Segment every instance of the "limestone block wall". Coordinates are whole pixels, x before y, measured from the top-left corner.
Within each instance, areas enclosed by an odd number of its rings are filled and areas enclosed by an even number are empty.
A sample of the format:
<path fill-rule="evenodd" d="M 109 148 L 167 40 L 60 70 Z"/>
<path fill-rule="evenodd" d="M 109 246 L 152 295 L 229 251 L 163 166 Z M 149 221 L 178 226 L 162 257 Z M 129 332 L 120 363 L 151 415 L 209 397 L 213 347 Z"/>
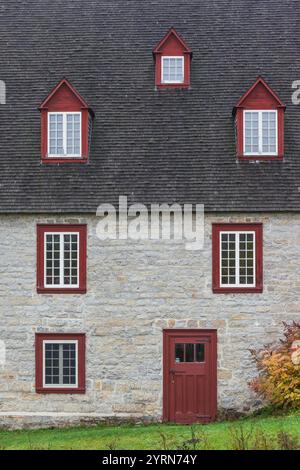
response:
<path fill-rule="evenodd" d="M 25 423 L 44 426 L 55 423 L 76 423 L 85 420 L 112 419 L 137 419 L 160 420 L 162 413 L 162 329 L 167 328 L 216 328 L 218 332 L 218 407 L 247 411 L 260 403 L 248 388 L 248 382 L 256 373 L 248 348 L 259 347 L 280 337 L 282 330 L 282 321 L 300 320 L 300 214 L 287 213 L 277 214 L 207 214 L 205 220 L 205 243 L 203 251 L 186 251 L 184 242 L 139 241 L 100 241 L 96 235 L 97 216 L 79 214 L 71 217 L 42 215 L 1 215 L 0 232 L 0 341 L 4 342 L 6 350 L 6 362 L 0 366 L 0 425 L 18 426 Z M 262 222 L 264 226 L 264 292 L 260 294 L 213 294 L 211 287 L 211 226 L 212 222 Z M 36 223 L 75 223 L 87 223 L 88 229 L 87 295 L 44 295 L 36 293 Z M 87 340 L 86 372 L 87 390 L 85 395 L 35 394 L 35 355 L 34 344 L 35 332 L 85 332 Z"/>

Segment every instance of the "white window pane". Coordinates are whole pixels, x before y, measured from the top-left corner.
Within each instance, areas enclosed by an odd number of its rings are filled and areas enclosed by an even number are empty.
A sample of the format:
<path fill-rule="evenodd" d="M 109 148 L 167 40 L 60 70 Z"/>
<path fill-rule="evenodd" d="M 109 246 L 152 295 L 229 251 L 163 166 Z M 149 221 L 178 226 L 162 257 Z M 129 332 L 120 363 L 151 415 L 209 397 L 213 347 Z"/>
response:
<path fill-rule="evenodd" d="M 64 285 L 78 285 L 78 234 L 71 234 L 69 235 L 64 235 Z"/>
<path fill-rule="evenodd" d="M 81 117 L 80 113 L 54 113 L 49 115 L 49 154 L 52 155 L 66 156 L 71 155 L 80 156 L 81 123 Z M 80 144 L 74 142 L 75 138 Z"/>
<path fill-rule="evenodd" d="M 79 255 L 79 234 L 77 233 L 66 234 L 60 233 L 54 234 L 45 234 L 45 286 L 48 287 L 56 286 L 63 287 L 79 286 L 79 267 L 78 263 Z"/>
<path fill-rule="evenodd" d="M 68 114 L 67 117 L 67 154 L 72 155 L 76 155 L 80 154 L 80 115 L 76 114 Z"/>
<path fill-rule="evenodd" d="M 52 155 L 56 155 L 63 154 L 63 140 L 62 142 L 63 134 L 63 116 L 60 112 L 56 114 L 50 114 L 49 117 L 49 140 L 50 138 L 49 147 L 49 153 Z"/>
<path fill-rule="evenodd" d="M 180 83 L 183 81 L 183 58 L 181 57 L 163 57 L 162 60 L 162 78 L 163 82 Z"/>
<path fill-rule="evenodd" d="M 245 130 L 244 135 L 244 144 L 245 152 L 249 154 L 267 154 L 276 152 L 276 112 L 272 111 L 248 111 L 244 113 L 244 126 Z"/>
<path fill-rule="evenodd" d="M 59 235 L 53 234 L 47 234 L 45 238 L 45 273 L 46 277 L 45 281 L 45 285 L 55 285 L 59 284 Z"/>
<path fill-rule="evenodd" d="M 163 58 L 163 81 L 168 81 L 169 79 L 169 71 L 170 67 L 169 62 L 170 62 L 168 58 Z"/>
<path fill-rule="evenodd" d="M 236 233 L 222 233 L 221 236 L 221 285 L 232 285 L 236 284 Z"/>
<path fill-rule="evenodd" d="M 254 285 L 254 263 L 255 251 L 254 253 L 255 247 L 255 238 L 254 234 L 248 233 L 240 233 L 239 236 L 239 283 L 241 286 Z"/>

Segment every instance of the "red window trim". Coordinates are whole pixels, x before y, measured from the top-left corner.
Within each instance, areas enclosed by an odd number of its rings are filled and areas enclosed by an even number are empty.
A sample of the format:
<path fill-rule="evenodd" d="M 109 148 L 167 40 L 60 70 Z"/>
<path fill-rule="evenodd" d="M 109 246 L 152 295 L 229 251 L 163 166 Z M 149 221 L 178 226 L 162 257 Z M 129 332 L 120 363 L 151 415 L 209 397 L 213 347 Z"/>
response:
<path fill-rule="evenodd" d="M 86 337 L 84 333 L 36 333 L 35 338 L 35 354 L 36 362 L 35 366 L 36 382 L 35 387 L 37 393 L 74 394 L 84 394 L 86 390 L 85 365 L 86 343 Z M 43 386 L 43 340 L 78 340 L 78 386 L 73 388 L 65 388 L 61 387 L 57 388 L 48 388 Z"/>
<path fill-rule="evenodd" d="M 286 107 L 275 92 L 271 88 L 262 77 L 259 76 L 255 82 L 240 99 L 234 108 L 236 131 L 236 147 L 237 159 L 246 161 L 249 160 L 262 161 L 283 160 L 284 154 L 284 114 Z M 256 111 L 262 110 L 277 111 L 277 155 L 244 155 L 244 111 Z M 251 94 L 255 89 L 259 85 L 264 87 L 266 96 L 258 98 L 255 105 L 253 102 L 249 104 L 248 99 Z"/>
<path fill-rule="evenodd" d="M 212 289 L 214 293 L 263 293 L 263 227 L 262 223 L 216 223 L 212 225 Z M 255 287 L 221 287 L 220 282 L 220 231 L 254 231 L 256 235 L 255 248 L 255 257 L 256 261 L 255 266 Z"/>
<path fill-rule="evenodd" d="M 86 293 L 86 269 L 87 247 L 87 226 L 84 224 L 37 224 L 37 292 L 43 294 L 82 294 Z M 44 282 L 44 234 L 49 231 L 50 232 L 75 232 L 80 234 L 79 249 L 79 287 L 71 288 L 53 288 L 45 287 Z"/>
<path fill-rule="evenodd" d="M 42 149 L 41 152 L 42 156 L 41 160 L 43 164 L 60 163 L 87 163 L 88 159 L 88 120 L 89 118 L 87 110 L 81 110 L 81 150 L 81 156 L 77 157 L 69 157 L 65 156 L 49 157 L 48 154 L 48 112 L 51 110 L 44 109 L 41 112 L 41 135 L 42 133 L 41 144 Z M 56 111 L 58 113 L 65 111 Z"/>

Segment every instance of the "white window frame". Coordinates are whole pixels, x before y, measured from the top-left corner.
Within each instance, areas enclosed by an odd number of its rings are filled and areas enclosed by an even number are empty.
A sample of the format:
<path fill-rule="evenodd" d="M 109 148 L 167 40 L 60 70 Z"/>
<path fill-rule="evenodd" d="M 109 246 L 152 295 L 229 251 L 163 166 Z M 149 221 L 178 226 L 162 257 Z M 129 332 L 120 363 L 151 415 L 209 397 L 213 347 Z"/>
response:
<path fill-rule="evenodd" d="M 82 156 L 82 113 L 80 112 L 48 112 L 48 152 L 47 156 L 50 158 L 81 158 Z M 50 116 L 53 115 L 59 115 L 60 113 L 63 117 L 63 147 L 64 151 L 63 155 L 57 154 L 50 154 Z M 67 115 L 79 115 L 80 117 L 80 124 L 79 122 L 80 130 L 80 152 L 77 154 L 67 154 Z"/>
<path fill-rule="evenodd" d="M 68 289 L 74 289 L 79 288 L 80 270 L 80 232 L 61 232 L 55 231 L 57 232 L 44 232 L 44 287 L 48 289 L 49 288 L 57 289 L 61 288 Z M 60 284 L 50 284 L 50 285 L 46 283 L 47 278 L 46 273 L 47 266 L 46 265 L 46 246 L 47 242 L 46 241 L 47 235 L 60 235 L 60 258 L 59 256 L 60 264 L 60 271 L 59 275 L 60 279 Z M 64 235 L 73 235 L 76 234 L 78 238 L 77 263 L 77 284 L 64 284 Z"/>
<path fill-rule="evenodd" d="M 245 156 L 278 156 L 278 114 L 277 110 L 273 110 L 267 109 L 263 110 L 249 109 L 245 109 L 243 112 L 243 148 Z M 276 146 L 276 152 L 263 152 L 262 148 L 263 148 L 262 125 L 262 112 L 274 113 L 275 114 Z M 258 148 L 259 148 L 258 152 L 246 152 L 246 123 L 245 114 L 247 113 L 258 113 Z"/>
<path fill-rule="evenodd" d="M 256 288 L 256 231 L 221 231 L 219 238 L 219 264 L 220 266 L 219 271 L 220 287 L 225 288 Z M 253 284 L 243 284 L 239 283 L 240 273 L 239 242 L 240 242 L 239 238 L 240 234 L 253 234 Z M 231 234 L 235 234 L 236 238 L 235 245 L 235 268 L 236 276 L 235 274 L 236 284 L 223 284 L 222 281 L 222 234 L 230 235 Z M 238 238 L 238 244 L 237 241 L 237 236 Z"/>
<path fill-rule="evenodd" d="M 161 59 L 161 80 L 162 84 L 180 84 L 184 83 L 185 77 L 185 57 L 183 56 L 162 56 Z M 163 63 L 164 59 L 182 59 L 182 81 L 172 80 L 164 80 L 164 70 Z"/>
<path fill-rule="evenodd" d="M 47 388 L 51 389 L 52 388 L 78 388 L 78 372 L 79 374 L 78 365 L 78 340 L 63 340 L 65 339 L 54 340 L 48 339 L 50 340 L 43 340 L 43 388 L 47 389 Z M 47 344 L 74 344 L 76 345 L 75 352 L 75 368 L 76 376 L 75 374 L 76 379 L 75 384 L 46 384 L 46 368 L 45 345 Z"/>

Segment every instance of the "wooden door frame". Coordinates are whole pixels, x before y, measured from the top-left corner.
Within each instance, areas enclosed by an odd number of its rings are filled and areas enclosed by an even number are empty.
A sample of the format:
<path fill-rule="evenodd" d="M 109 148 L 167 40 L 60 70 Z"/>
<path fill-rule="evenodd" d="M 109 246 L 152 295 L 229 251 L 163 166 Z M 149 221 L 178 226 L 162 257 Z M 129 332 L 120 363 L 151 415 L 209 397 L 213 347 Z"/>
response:
<path fill-rule="evenodd" d="M 212 346 L 211 358 L 212 364 L 216 364 L 212 368 L 212 373 L 211 378 L 213 386 L 212 387 L 212 401 L 213 405 L 212 416 L 212 420 L 216 419 L 217 410 L 217 329 L 198 329 L 182 328 L 180 329 L 163 329 L 163 359 L 162 363 L 163 369 L 163 421 L 168 422 L 170 418 L 169 413 L 169 373 L 168 369 L 169 359 L 169 339 L 173 336 L 195 336 L 199 334 L 210 334 L 212 339 Z"/>

